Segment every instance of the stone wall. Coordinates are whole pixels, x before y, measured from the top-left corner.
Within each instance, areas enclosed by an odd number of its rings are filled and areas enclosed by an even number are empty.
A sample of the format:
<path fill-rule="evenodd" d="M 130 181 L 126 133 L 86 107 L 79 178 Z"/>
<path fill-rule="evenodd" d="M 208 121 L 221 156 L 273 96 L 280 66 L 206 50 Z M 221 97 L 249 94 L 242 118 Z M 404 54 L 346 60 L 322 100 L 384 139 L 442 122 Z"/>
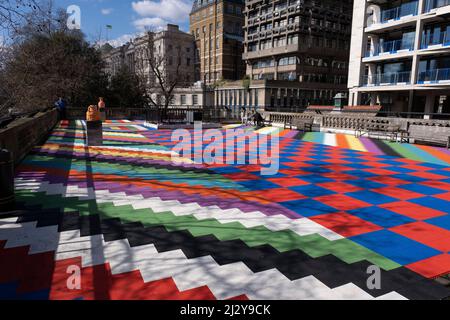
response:
<path fill-rule="evenodd" d="M 43 142 L 46 138 L 51 130 L 54 128 L 58 121 L 58 114 L 55 108 L 49 111 L 37 114 L 33 117 L 29 118 L 21 118 L 14 121 L 5 128 L 0 130 L 0 147 L 6 149 L 7 149 L 13 153 L 14 162 L 16 166 L 33 148 L 33 147 Z"/>

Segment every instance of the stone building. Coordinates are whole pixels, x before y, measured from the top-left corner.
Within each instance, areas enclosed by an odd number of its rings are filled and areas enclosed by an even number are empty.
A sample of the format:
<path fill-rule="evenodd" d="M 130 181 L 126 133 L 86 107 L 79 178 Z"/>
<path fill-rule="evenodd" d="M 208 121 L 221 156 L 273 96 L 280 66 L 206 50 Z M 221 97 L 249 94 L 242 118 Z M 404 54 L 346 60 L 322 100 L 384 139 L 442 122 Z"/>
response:
<path fill-rule="evenodd" d="M 237 80 L 242 78 L 245 73 L 245 68 L 242 59 L 243 48 L 244 0 L 194 0 L 193 6 L 190 15 L 190 32 L 195 38 L 196 51 L 195 56 L 196 80 L 211 84 L 224 79 L 229 80 Z"/>
<path fill-rule="evenodd" d="M 322 1 L 306 0 L 251 0 L 246 2 L 245 13 L 245 37 L 243 58 L 246 64 L 248 83 L 246 88 L 236 82 L 223 85 L 216 90 L 216 102 L 225 102 L 236 108 L 242 106 L 282 110 L 303 109 L 312 104 L 333 104 L 333 97 L 338 93 L 347 91 L 348 62 L 350 43 L 352 9 L 351 0 L 326 0 Z"/>
<path fill-rule="evenodd" d="M 111 50 L 103 55 L 103 58 L 106 63 L 106 72 L 111 75 L 115 75 L 121 67 L 125 66 L 132 72 L 136 73 L 142 76 L 147 80 L 149 87 L 155 86 L 157 80 L 150 67 L 149 59 L 160 62 L 160 68 L 164 77 L 177 76 L 181 86 L 188 86 L 194 83 L 194 39 L 191 35 L 180 30 L 178 26 L 169 24 L 166 30 L 158 32 L 148 32 L 141 36 L 136 38 L 122 46 Z"/>

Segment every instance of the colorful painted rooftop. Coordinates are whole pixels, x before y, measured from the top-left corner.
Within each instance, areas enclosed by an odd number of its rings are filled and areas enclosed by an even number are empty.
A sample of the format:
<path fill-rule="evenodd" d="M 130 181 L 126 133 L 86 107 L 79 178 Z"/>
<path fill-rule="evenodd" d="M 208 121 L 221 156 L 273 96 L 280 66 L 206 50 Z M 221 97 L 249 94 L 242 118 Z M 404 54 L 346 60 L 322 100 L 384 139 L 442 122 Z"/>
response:
<path fill-rule="evenodd" d="M 279 134 L 279 172 L 275 175 L 263 176 L 258 165 L 204 165 L 187 158 L 172 162 L 172 130 L 149 130 L 141 122 L 111 121 L 104 123 L 104 145 L 90 148 L 85 143 L 84 122 L 61 122 L 43 146 L 37 146 L 18 167 L 15 181 L 17 210 L 0 220 L 0 299 L 196 299 L 444 299 L 450 297 L 450 289 L 434 279 L 450 274 L 450 151 L 441 148 L 384 142 L 379 140 L 323 133 L 304 133 L 274 128 L 265 128 L 258 131 L 260 135 Z M 80 271 L 81 286 L 68 289 L 68 272 L 73 266 Z M 368 283 L 372 266 L 379 267 L 381 287 L 373 288 Z M 244 152 L 252 154 L 254 146 L 247 142 Z"/>

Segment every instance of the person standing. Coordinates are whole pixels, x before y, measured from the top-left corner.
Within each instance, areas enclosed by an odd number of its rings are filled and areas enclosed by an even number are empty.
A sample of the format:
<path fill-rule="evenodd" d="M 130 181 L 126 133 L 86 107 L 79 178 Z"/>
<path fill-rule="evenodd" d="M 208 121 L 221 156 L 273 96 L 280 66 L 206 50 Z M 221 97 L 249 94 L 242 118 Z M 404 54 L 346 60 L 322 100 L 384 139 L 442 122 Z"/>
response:
<path fill-rule="evenodd" d="M 65 100 L 61 97 L 59 97 L 59 99 L 55 102 L 55 106 L 57 109 L 59 114 L 60 120 L 66 120 L 66 104 Z"/>
<path fill-rule="evenodd" d="M 101 122 L 106 120 L 106 105 L 103 97 L 100 97 L 99 99 L 98 106 L 98 110 L 100 113 Z"/>

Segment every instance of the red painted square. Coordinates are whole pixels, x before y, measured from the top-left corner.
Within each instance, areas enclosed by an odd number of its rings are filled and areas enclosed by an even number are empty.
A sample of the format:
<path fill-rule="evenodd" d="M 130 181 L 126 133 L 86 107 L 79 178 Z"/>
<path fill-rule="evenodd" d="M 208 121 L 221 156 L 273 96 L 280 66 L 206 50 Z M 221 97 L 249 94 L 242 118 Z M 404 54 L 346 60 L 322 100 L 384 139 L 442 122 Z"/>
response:
<path fill-rule="evenodd" d="M 224 174 L 223 176 L 227 178 L 231 179 L 234 181 L 241 181 L 258 180 L 259 178 L 259 177 L 250 173 L 246 172 L 239 172 L 241 173 Z"/>
<path fill-rule="evenodd" d="M 411 164 L 407 165 L 403 165 L 399 167 L 403 168 L 416 171 L 428 171 L 434 169 L 429 167 L 419 165 L 417 164 Z"/>
<path fill-rule="evenodd" d="M 440 175 L 427 172 L 419 171 L 414 172 L 409 174 L 414 176 L 431 180 L 443 180 L 449 178 L 446 176 Z"/>
<path fill-rule="evenodd" d="M 446 193 L 437 195 L 434 195 L 433 197 L 448 201 L 450 201 L 450 192 Z"/>
<path fill-rule="evenodd" d="M 446 215 L 446 213 L 441 211 L 436 210 L 416 204 L 404 201 L 395 202 L 381 205 L 379 207 L 404 215 L 416 220 L 425 220 L 437 217 Z"/>
<path fill-rule="evenodd" d="M 318 216 L 312 217 L 310 219 L 331 230 L 345 237 L 349 237 L 371 232 L 377 231 L 383 229 L 378 226 L 352 215 L 342 212 L 337 213 L 327 214 Z"/>
<path fill-rule="evenodd" d="M 300 186 L 309 185 L 310 183 L 297 178 L 273 178 L 271 179 L 266 179 L 269 181 L 283 187 L 289 187 Z"/>
<path fill-rule="evenodd" d="M 419 183 L 421 184 L 429 187 L 436 188 L 445 190 L 449 190 L 450 192 L 450 183 L 445 182 L 441 181 L 429 180 L 431 181 L 424 181 Z"/>
<path fill-rule="evenodd" d="M 299 169 L 282 169 L 278 171 L 282 174 L 285 174 L 289 176 L 307 175 L 309 175 L 312 173 Z"/>
<path fill-rule="evenodd" d="M 369 177 L 368 180 L 369 180 L 383 184 L 390 186 L 398 186 L 407 184 L 408 183 L 403 180 L 387 176 L 375 176 L 373 177 Z"/>
<path fill-rule="evenodd" d="M 252 191 L 246 193 L 246 195 L 251 196 L 255 196 L 260 199 L 264 199 L 268 202 L 279 202 L 292 201 L 304 199 L 308 198 L 301 194 L 286 188 L 279 188 L 277 189 L 272 189 Z"/>
<path fill-rule="evenodd" d="M 413 263 L 406 266 L 407 268 L 428 278 L 435 278 L 450 273 L 450 254 L 443 254 L 436 256 L 430 258 Z"/>
<path fill-rule="evenodd" d="M 337 209 L 344 211 L 353 210 L 372 206 L 372 205 L 363 201 L 341 194 L 334 194 L 332 195 L 323 196 L 319 197 L 313 199 L 320 202 Z"/>
<path fill-rule="evenodd" d="M 365 169 L 361 170 L 363 171 L 379 175 L 385 176 L 394 175 L 398 173 L 393 171 L 377 168 L 370 168 L 369 169 Z"/>
<path fill-rule="evenodd" d="M 375 192 L 391 197 L 401 200 L 409 200 L 417 198 L 423 197 L 423 195 L 415 192 L 409 191 L 404 189 L 391 186 L 389 187 L 373 189 L 371 191 Z"/>
<path fill-rule="evenodd" d="M 388 164 L 383 163 L 374 161 L 367 161 L 369 162 L 365 162 L 364 165 L 371 167 L 379 168 L 391 166 Z"/>
<path fill-rule="evenodd" d="M 324 173 L 323 172 L 322 176 L 328 178 L 338 181 L 343 181 L 354 180 L 358 179 L 358 177 L 343 173 L 339 172 L 339 170 L 335 171 L 335 168 L 333 167 L 327 167 L 328 169 L 332 169 L 333 171 L 334 172 Z"/>
<path fill-rule="evenodd" d="M 350 184 L 348 184 L 344 182 L 329 182 L 325 183 L 317 184 L 319 186 L 335 192 L 340 193 L 355 192 L 363 190 L 363 189 Z"/>
<path fill-rule="evenodd" d="M 441 251 L 446 252 L 450 251 L 450 231 L 438 227 L 424 222 L 416 222 L 391 228 L 390 230 L 397 233 L 433 248 Z"/>

